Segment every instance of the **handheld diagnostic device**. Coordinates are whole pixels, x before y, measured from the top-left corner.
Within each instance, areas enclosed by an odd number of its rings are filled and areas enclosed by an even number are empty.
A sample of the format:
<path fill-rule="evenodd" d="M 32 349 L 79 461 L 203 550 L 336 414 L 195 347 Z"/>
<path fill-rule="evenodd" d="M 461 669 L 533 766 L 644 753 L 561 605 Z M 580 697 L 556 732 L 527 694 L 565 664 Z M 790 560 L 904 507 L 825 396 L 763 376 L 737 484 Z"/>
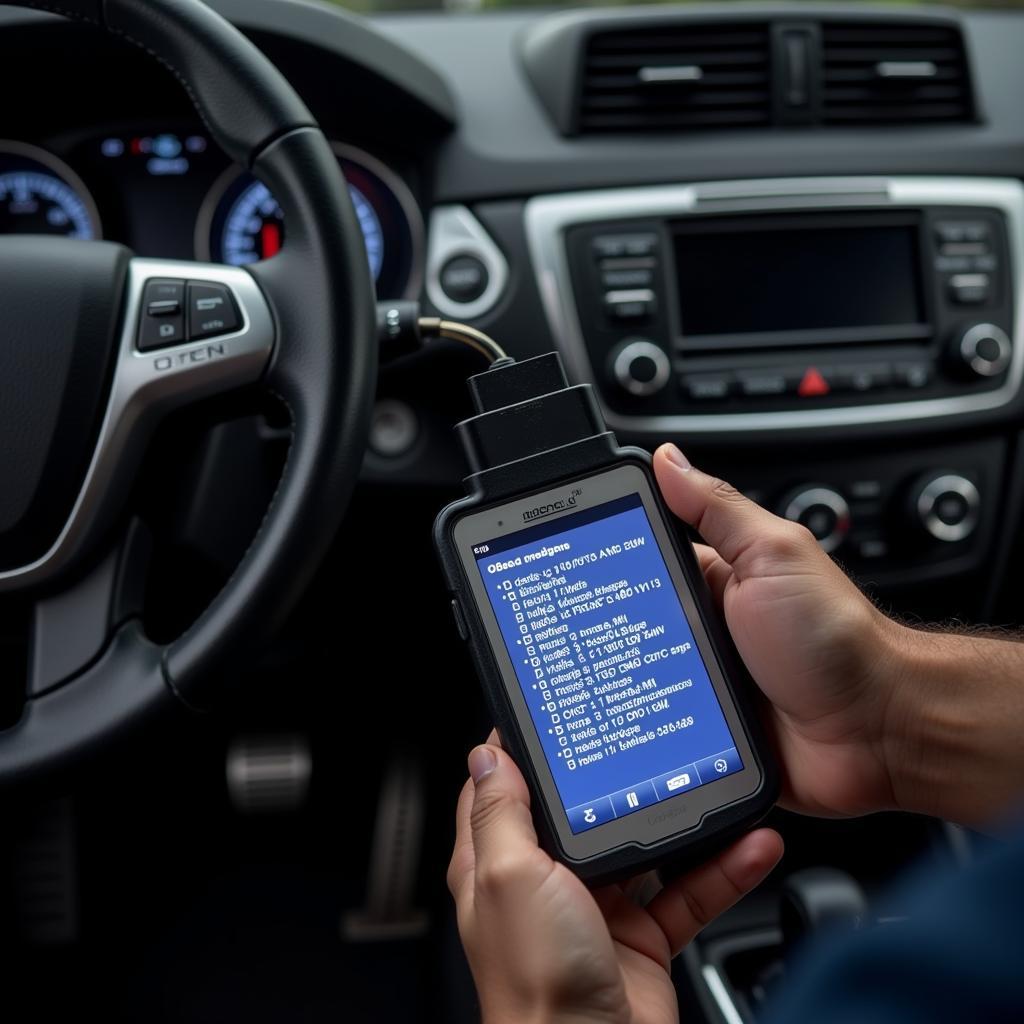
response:
<path fill-rule="evenodd" d="M 585 880 L 596 885 L 656 866 L 668 873 L 697 863 L 757 822 L 775 802 L 779 784 L 750 703 L 752 685 L 714 606 L 690 543 L 661 500 L 645 450 L 619 447 L 603 422 L 589 385 L 568 386 L 557 354 L 514 363 L 507 359 L 469 380 L 478 414 L 457 426 L 471 465 L 467 497 L 447 507 L 436 520 L 435 536 L 460 632 L 468 643 L 502 741 L 527 778 L 538 833 L 544 846 Z"/>

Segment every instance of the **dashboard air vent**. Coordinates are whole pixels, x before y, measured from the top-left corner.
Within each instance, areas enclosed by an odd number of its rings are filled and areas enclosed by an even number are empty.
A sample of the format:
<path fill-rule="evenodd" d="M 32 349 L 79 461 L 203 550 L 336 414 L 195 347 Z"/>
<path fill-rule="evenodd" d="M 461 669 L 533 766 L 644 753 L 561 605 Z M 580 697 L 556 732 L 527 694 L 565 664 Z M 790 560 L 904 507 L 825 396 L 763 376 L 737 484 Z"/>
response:
<path fill-rule="evenodd" d="M 824 123 L 851 125 L 960 122 L 971 120 L 973 109 L 963 42 L 959 29 L 951 26 L 892 22 L 838 23 L 825 22 L 822 26 L 823 80 L 822 110 Z"/>
<path fill-rule="evenodd" d="M 771 113 L 770 39 L 768 25 L 739 22 L 732 24 L 656 25 L 644 29 L 599 32 L 589 37 L 584 58 L 578 124 L 580 133 L 703 129 L 766 125 Z"/>

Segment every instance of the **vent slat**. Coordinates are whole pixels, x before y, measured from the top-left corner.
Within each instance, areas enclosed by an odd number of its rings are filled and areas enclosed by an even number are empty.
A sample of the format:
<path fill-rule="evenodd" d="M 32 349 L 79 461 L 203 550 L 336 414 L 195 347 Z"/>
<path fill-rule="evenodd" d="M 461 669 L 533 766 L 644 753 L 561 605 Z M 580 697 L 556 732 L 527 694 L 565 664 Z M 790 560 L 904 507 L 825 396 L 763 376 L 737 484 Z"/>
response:
<path fill-rule="evenodd" d="M 963 43 L 959 31 L 951 26 L 874 23 L 827 23 L 822 24 L 822 122 L 847 125 L 935 123 L 970 120 L 972 108 Z M 933 65 L 924 77 L 880 75 L 880 64 Z"/>
<path fill-rule="evenodd" d="M 649 29 L 599 33 L 589 39 L 585 56 L 579 110 L 579 127 L 581 132 L 675 131 L 769 124 L 771 105 L 770 44 L 768 25 L 746 23 L 738 25 L 671 25 L 653 32 Z M 699 69 L 694 79 L 681 81 L 645 81 L 641 76 L 642 69 L 677 67 Z"/>

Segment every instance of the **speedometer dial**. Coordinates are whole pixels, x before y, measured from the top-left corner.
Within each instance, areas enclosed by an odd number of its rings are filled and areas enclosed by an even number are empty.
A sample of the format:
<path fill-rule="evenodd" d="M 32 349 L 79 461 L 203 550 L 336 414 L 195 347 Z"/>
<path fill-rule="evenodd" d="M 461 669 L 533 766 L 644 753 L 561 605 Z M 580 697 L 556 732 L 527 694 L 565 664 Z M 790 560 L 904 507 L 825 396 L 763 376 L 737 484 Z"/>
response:
<path fill-rule="evenodd" d="M 418 207 L 404 182 L 376 159 L 350 147 L 333 142 L 332 146 L 346 177 L 355 212 L 361 228 L 369 266 L 380 298 L 397 298 L 414 294 L 419 290 L 423 227 Z M 228 170 L 215 184 L 205 200 L 196 227 L 196 254 L 199 259 L 242 265 L 273 257 L 287 242 L 287 228 L 280 208 L 269 187 L 236 168 Z"/>
<path fill-rule="evenodd" d="M 223 232 L 221 261 L 233 265 L 243 265 L 271 257 L 279 251 L 283 242 L 283 217 L 281 209 L 267 186 L 258 181 L 252 181 L 242 192 L 227 211 Z M 362 232 L 371 273 L 375 281 L 379 279 L 383 264 L 385 243 L 380 220 L 368 199 L 356 186 L 349 184 L 349 191 Z"/>
<path fill-rule="evenodd" d="M 46 151 L 23 143 L 0 141 L 0 233 L 52 234 L 83 239 L 92 239 L 100 236 L 100 227 L 95 205 L 81 181 L 68 166 Z"/>

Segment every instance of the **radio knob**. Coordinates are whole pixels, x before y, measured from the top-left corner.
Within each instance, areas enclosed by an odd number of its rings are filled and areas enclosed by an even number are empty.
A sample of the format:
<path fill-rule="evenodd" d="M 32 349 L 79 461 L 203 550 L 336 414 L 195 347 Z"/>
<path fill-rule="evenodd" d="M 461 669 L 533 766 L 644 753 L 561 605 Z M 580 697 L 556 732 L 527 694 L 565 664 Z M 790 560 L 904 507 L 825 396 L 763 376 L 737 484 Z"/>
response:
<path fill-rule="evenodd" d="M 850 528 L 850 512 L 846 501 L 840 494 L 831 488 L 820 486 L 808 486 L 795 491 L 781 503 L 781 512 L 784 517 L 807 527 L 825 552 L 832 552 L 841 544 Z"/>
<path fill-rule="evenodd" d="M 980 494 L 975 484 L 959 474 L 947 473 L 943 474 L 930 474 L 921 481 L 912 493 L 912 513 L 918 522 L 931 537 L 937 540 L 950 543 L 964 540 L 972 534 L 978 525 L 980 506 Z"/>
<path fill-rule="evenodd" d="M 671 366 L 668 358 L 662 348 L 647 339 L 633 338 L 625 341 L 614 354 L 612 361 L 612 371 L 615 378 L 622 388 L 634 396 L 643 397 L 654 394 L 663 388 L 668 381 L 671 373 Z"/>
<path fill-rule="evenodd" d="M 960 370 L 968 377 L 992 378 L 1003 372 L 1009 364 L 1012 353 L 1012 345 L 1006 333 L 998 326 L 986 323 L 974 325 L 967 329 L 956 344 L 953 356 Z"/>

